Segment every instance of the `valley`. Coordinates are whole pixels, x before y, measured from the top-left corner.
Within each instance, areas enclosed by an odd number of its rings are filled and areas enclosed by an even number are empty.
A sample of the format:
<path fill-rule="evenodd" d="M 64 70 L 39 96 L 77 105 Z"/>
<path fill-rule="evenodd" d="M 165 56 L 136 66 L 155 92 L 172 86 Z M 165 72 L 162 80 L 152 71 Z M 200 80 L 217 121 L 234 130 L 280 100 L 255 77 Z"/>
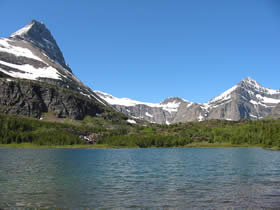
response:
<path fill-rule="evenodd" d="M 1 119 L 0 144 L 5 145 L 23 144 L 21 146 L 60 146 L 87 147 L 122 148 L 170 147 L 223 146 L 258 146 L 272 148 L 280 148 L 279 129 L 280 131 L 279 116 L 280 91 L 262 87 L 258 82 L 248 77 L 218 96 L 205 103 L 196 103 L 177 97 L 170 97 L 159 103 L 147 103 L 125 98 L 118 98 L 100 91 L 93 91 L 75 76 L 72 70 L 66 62 L 53 36 L 43 23 L 33 20 L 27 25 L 7 38 L 0 38 L 0 105 Z M 90 146 L 85 139 L 89 139 L 95 146 Z"/>

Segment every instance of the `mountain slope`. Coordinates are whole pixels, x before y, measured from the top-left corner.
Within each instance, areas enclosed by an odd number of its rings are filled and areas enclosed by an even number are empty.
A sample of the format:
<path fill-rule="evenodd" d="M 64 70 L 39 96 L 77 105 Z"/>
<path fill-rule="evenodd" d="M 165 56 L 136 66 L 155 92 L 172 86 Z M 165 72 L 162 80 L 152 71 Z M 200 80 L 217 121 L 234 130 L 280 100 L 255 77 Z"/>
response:
<path fill-rule="evenodd" d="M 51 111 L 59 117 L 72 117 L 76 119 L 83 119 L 85 115 L 98 116 L 104 112 L 117 113 L 112 107 L 121 112 L 137 119 L 141 119 L 160 124 L 167 124 L 190 121 L 201 121 L 211 119 L 238 120 L 243 118 L 255 120 L 262 119 L 274 113 L 278 113 L 276 107 L 280 102 L 280 90 L 275 90 L 263 87 L 254 80 L 250 78 L 246 78 L 236 85 L 208 102 L 203 104 L 191 102 L 177 97 L 168 98 L 162 102 L 157 104 L 141 102 L 124 98 L 117 98 L 105 93 L 98 91 L 94 92 L 80 81 L 73 73 L 71 69 L 67 64 L 53 36 L 43 23 L 33 20 L 27 25 L 7 38 L 0 38 L 0 112 L 22 114 L 39 118 L 43 113 Z M 122 117 L 128 119 L 123 114 Z M 132 123 L 136 122 L 131 120 Z"/>
<path fill-rule="evenodd" d="M 267 116 L 278 103 L 280 103 L 280 90 L 275 90 L 263 87 L 258 83 L 254 80 L 250 78 L 246 78 L 238 84 L 225 92 L 219 96 L 211 100 L 207 103 L 203 105 L 205 115 L 207 115 L 206 119 L 220 119 L 237 120 L 246 118 L 247 119 L 255 120 L 262 119 Z"/>
<path fill-rule="evenodd" d="M 51 84 L 60 85 L 60 86 L 87 94 L 91 97 L 96 97 L 93 92 L 80 81 L 72 72 L 72 71 L 65 62 L 63 55 L 56 43 L 50 32 L 43 23 L 33 20 L 26 26 L 13 34 L 8 38 L 0 38 L 0 71 L 12 77 L 46 82 Z"/>
<path fill-rule="evenodd" d="M 87 115 L 96 116 L 106 111 L 115 112 L 108 104 L 101 99 L 89 88 L 85 85 L 75 76 L 70 68 L 66 63 L 62 53 L 50 32 L 43 23 L 33 20 L 27 25 L 7 38 L 0 38 L 0 77 L 2 77 L 0 84 L 1 89 L 0 94 L 0 101 L 1 111 L 8 113 L 24 114 L 29 116 L 40 117 L 43 112 L 52 111 L 59 117 L 65 117 L 70 116 L 76 119 L 81 119 Z"/>
<path fill-rule="evenodd" d="M 271 112 L 268 116 L 267 119 L 280 119 L 280 103 L 275 107 L 273 108 Z"/>
<path fill-rule="evenodd" d="M 184 104 L 186 106 L 192 103 L 177 97 L 172 97 L 167 99 L 162 102 L 157 104 L 151 103 L 147 103 L 133 100 L 126 98 L 118 98 L 103 92 L 99 91 L 94 91 L 98 96 L 121 112 L 131 116 L 138 119 L 146 120 L 153 123 L 168 124 L 172 123 L 175 116 L 178 112 L 179 107 Z"/>
<path fill-rule="evenodd" d="M 147 120 L 151 122 L 162 124 L 166 124 L 191 121 L 200 121 L 212 119 L 234 120 L 245 119 L 243 118 L 254 120 L 262 119 L 270 114 L 280 101 L 280 90 L 275 90 L 263 87 L 254 80 L 250 78 L 246 78 L 233 87 L 206 103 L 202 104 L 190 102 L 179 98 L 170 98 L 159 104 L 155 104 L 139 102 L 128 99 L 122 99 L 114 97 L 108 94 L 97 91 L 95 91 L 96 94 L 122 112 L 131 116 Z M 166 111 L 164 104 L 174 108 Z"/>

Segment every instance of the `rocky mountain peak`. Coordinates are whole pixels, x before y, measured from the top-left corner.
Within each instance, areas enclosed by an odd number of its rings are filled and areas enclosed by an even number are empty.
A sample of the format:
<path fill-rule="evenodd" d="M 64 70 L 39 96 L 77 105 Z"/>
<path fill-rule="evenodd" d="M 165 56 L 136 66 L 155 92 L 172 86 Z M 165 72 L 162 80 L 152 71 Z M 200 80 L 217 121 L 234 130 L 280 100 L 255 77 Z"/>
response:
<path fill-rule="evenodd" d="M 250 77 L 248 77 L 246 78 L 239 83 L 247 86 L 248 86 L 252 88 L 255 88 L 260 89 L 258 88 L 263 88 L 258 82 Z"/>
<path fill-rule="evenodd" d="M 177 97 L 170 97 L 166 99 L 159 104 L 165 105 L 164 104 L 174 103 L 179 104 L 180 103 L 187 102 L 189 102 L 181 98 Z"/>
<path fill-rule="evenodd" d="M 31 22 L 22 28 L 10 35 L 12 36 L 9 37 L 14 38 L 24 38 L 31 35 L 32 33 L 32 32 L 40 30 L 40 31 L 45 30 L 46 30 L 46 29 L 45 25 L 41 22 L 34 20 L 31 21 Z M 29 38 L 31 38 L 30 36 Z"/>
<path fill-rule="evenodd" d="M 265 88 L 255 80 L 249 77 L 247 77 L 238 84 L 241 88 L 247 91 L 252 92 L 252 90 L 255 94 L 259 93 L 262 94 L 266 94 L 272 96 L 270 95 L 280 94 L 280 90 L 274 90 L 269 88 Z"/>
<path fill-rule="evenodd" d="M 254 79 L 250 77 L 247 77 L 241 81 L 248 82 L 250 83 L 251 82 L 256 82 L 256 80 L 254 80 Z"/>
<path fill-rule="evenodd" d="M 199 121 L 215 119 L 231 120 L 249 119 L 254 120 L 263 119 L 271 113 L 272 116 L 280 116 L 279 112 L 280 108 L 280 98 L 280 90 L 276 90 L 262 87 L 258 82 L 251 78 L 247 77 L 239 83 L 206 103 L 202 104 L 187 101 L 178 97 L 170 97 L 158 104 L 144 103 L 140 102 L 128 103 L 129 99 L 121 99 L 115 98 L 111 100 L 112 96 L 108 97 L 107 94 L 96 94 L 98 95 L 118 110 L 128 115 L 155 123 L 164 124 L 192 121 Z"/>
<path fill-rule="evenodd" d="M 100 115 L 102 112 L 116 112 L 112 109 L 88 87 L 84 84 L 70 71 L 65 62 L 61 51 L 51 33 L 43 23 L 33 20 L 23 28 L 14 33 L 9 38 L 0 38 L 0 113 L 7 113 L 25 115 L 40 118 L 44 113 L 49 112 L 58 117 L 73 117 L 73 119 L 82 119 L 87 115 L 95 117 Z"/>
<path fill-rule="evenodd" d="M 21 29 L 12 34 L 9 38 L 12 39 L 19 40 L 23 40 L 31 43 L 37 47 L 44 51 L 45 54 L 49 57 L 55 62 L 59 64 L 63 67 L 70 71 L 72 70 L 69 67 L 66 63 L 62 53 L 51 33 L 45 25 L 45 24 L 36 20 L 32 20 L 31 22 Z"/>

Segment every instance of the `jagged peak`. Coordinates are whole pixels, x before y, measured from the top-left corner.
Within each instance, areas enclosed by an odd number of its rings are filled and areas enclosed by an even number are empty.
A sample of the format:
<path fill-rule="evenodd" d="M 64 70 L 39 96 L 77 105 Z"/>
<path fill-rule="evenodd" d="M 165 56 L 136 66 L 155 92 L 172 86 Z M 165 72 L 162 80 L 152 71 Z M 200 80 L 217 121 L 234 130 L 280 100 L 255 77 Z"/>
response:
<path fill-rule="evenodd" d="M 262 86 L 255 80 L 250 77 L 247 77 L 240 82 L 240 83 L 244 83 L 248 85 L 253 86 L 260 88 L 262 88 Z"/>
<path fill-rule="evenodd" d="M 47 56 L 56 63 L 60 64 L 63 67 L 71 72 L 72 72 L 70 68 L 66 63 L 62 53 L 56 42 L 56 41 L 49 30 L 44 23 L 36 20 L 32 20 L 31 22 L 19 30 L 14 33 L 9 37 L 10 39 L 19 40 L 24 40 L 39 48 L 44 51 Z"/>
<path fill-rule="evenodd" d="M 9 37 L 13 38 L 20 37 L 24 38 L 22 37 L 28 36 L 30 31 L 34 31 L 38 33 L 41 33 L 46 30 L 48 31 L 48 30 L 43 22 L 40 22 L 36 20 L 32 20 L 31 22 L 22 28 L 10 35 L 12 36 Z"/>
<path fill-rule="evenodd" d="M 161 104 L 176 103 L 180 103 L 185 102 L 190 103 L 190 102 L 182 98 L 178 97 L 169 97 L 167 98 L 160 103 Z"/>
<path fill-rule="evenodd" d="M 256 80 L 255 80 L 249 76 L 245 78 L 241 81 L 252 81 L 256 82 Z"/>
<path fill-rule="evenodd" d="M 249 77 L 246 78 L 239 83 L 238 85 L 246 89 L 248 88 L 256 91 L 259 92 L 271 95 L 275 94 L 279 94 L 280 92 L 280 90 L 275 90 L 270 88 L 266 88 L 264 87 L 255 80 Z"/>
<path fill-rule="evenodd" d="M 21 36 L 25 34 L 31 29 L 32 25 L 32 23 L 29 23 L 29 24 L 20 29 L 12 34 L 11 35 L 10 37 L 13 38 L 17 36 Z"/>

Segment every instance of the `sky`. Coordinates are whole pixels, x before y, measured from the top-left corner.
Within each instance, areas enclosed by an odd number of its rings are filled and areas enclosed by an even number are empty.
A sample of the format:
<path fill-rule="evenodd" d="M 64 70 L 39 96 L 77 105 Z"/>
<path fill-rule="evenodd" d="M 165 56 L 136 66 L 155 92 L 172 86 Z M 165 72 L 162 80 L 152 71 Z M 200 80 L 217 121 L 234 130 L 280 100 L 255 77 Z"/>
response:
<path fill-rule="evenodd" d="M 265 87 L 280 89 L 280 0 L 274 0 L 173 0 L 62 0 L 56 1 L 36 0 L 0 0 L 0 22 L 1 26 L 0 37 L 7 37 L 27 24 L 33 19 L 44 22 L 55 38 L 74 74 L 93 90 L 100 90 L 111 94 L 117 97 L 125 97 L 140 101 L 157 103 L 168 97 L 177 96 L 187 100 L 201 103 L 206 102 L 233 86 L 248 76 L 256 80 Z"/>

